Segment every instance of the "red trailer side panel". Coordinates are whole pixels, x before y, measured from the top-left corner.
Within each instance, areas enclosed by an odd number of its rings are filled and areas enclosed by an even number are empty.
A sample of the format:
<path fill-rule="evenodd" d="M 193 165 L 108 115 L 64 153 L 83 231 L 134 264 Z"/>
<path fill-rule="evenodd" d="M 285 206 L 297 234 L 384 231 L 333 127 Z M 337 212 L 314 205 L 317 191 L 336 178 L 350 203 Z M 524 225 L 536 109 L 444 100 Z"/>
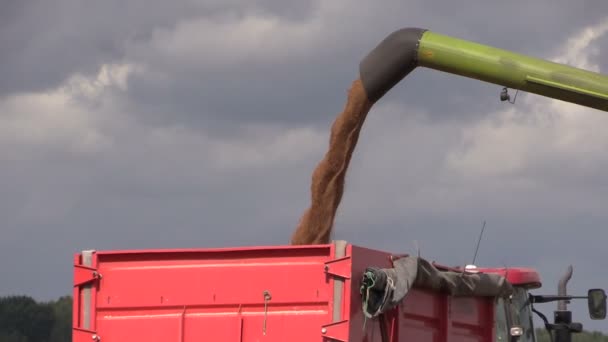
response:
<path fill-rule="evenodd" d="M 453 342 L 466 341 L 493 342 L 494 330 L 494 324 L 493 298 L 453 298 L 448 295 L 414 288 L 409 293 L 395 314 L 391 316 L 386 324 L 391 335 L 390 341 L 398 342 L 413 341 Z M 364 319 L 358 280 L 362 278 L 364 270 L 370 266 L 383 267 L 387 268 L 392 266 L 391 259 L 391 254 L 357 246 L 350 246 L 352 255 L 352 278 L 358 281 L 352 282 L 350 299 L 351 303 L 350 320 L 351 328 L 349 341 L 379 341 L 379 321 L 367 322 L 366 325 L 371 325 L 372 329 L 367 329 L 365 334 L 362 329 Z"/>
<path fill-rule="evenodd" d="M 362 312 L 359 283 L 366 266 L 391 267 L 390 254 L 339 242 L 330 245 L 178 250 L 88 252 L 75 257 L 74 278 L 74 342 L 100 340 L 104 342 L 133 341 L 180 341 L 185 342 L 206 341 L 250 342 L 273 341 L 336 341 L 381 342 L 380 321 L 376 319 L 365 322 Z M 473 298 L 451 298 L 445 295 L 413 289 L 398 310 L 387 316 L 385 323 L 391 341 L 448 341 L 480 341 L 492 341 L 493 312 L 491 299 Z"/>

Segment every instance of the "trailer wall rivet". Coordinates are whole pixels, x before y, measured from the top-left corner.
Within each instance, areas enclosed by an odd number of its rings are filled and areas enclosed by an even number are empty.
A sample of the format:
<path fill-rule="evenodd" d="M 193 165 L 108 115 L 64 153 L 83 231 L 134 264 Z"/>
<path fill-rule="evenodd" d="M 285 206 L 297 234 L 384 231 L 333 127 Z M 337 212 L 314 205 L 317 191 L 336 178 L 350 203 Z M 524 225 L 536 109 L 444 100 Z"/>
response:
<path fill-rule="evenodd" d="M 326 328 L 322 328 L 321 330 L 322 334 L 323 334 L 327 333 L 327 329 Z"/>

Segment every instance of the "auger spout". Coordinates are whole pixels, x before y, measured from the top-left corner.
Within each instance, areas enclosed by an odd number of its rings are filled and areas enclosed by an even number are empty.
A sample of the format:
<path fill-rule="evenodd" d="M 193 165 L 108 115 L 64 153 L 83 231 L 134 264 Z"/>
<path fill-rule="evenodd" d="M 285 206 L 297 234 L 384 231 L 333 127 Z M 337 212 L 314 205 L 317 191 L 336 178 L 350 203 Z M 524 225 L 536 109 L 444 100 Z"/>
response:
<path fill-rule="evenodd" d="M 370 101 L 376 102 L 398 83 L 417 67 L 425 67 L 487 82 L 593 108 L 608 112 L 608 76 L 566 65 L 444 35 L 420 28 L 404 28 L 391 33 L 360 62 L 360 78 Z"/>

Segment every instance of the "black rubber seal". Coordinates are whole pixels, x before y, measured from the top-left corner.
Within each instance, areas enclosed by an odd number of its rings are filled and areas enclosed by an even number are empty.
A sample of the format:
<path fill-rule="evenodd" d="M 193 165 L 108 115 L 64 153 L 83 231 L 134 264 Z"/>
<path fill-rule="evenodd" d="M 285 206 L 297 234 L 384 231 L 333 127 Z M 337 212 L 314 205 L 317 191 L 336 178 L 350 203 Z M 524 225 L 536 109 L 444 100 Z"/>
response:
<path fill-rule="evenodd" d="M 367 94 L 369 100 L 373 103 L 377 101 L 381 98 L 392 88 L 418 66 L 417 61 L 418 49 L 420 40 L 426 29 L 416 28 L 403 28 L 392 33 L 388 36 L 365 57 L 361 62 L 359 67 L 360 77 Z"/>

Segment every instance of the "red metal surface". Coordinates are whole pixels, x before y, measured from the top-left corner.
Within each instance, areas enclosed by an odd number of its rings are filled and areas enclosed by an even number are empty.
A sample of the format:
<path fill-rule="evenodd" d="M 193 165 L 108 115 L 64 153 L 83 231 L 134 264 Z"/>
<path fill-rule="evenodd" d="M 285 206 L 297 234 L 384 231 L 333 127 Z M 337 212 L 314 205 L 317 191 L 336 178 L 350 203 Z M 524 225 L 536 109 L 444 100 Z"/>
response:
<path fill-rule="evenodd" d="M 77 286 L 73 286 L 73 291 L 72 295 L 73 299 L 72 323 L 75 328 L 79 328 L 81 326 L 80 317 L 81 306 L 80 295 L 80 288 Z M 81 265 L 81 259 L 80 255 L 75 255 L 73 263 L 75 265 Z M 75 335 L 76 333 L 75 331 L 73 334 L 73 340 L 76 341 Z M 76 279 L 73 280 L 76 282 Z"/>
<path fill-rule="evenodd" d="M 330 275 L 344 279 L 350 279 L 352 266 L 351 261 L 351 256 L 347 256 L 338 259 L 327 261 L 325 264 L 325 271 Z"/>
<path fill-rule="evenodd" d="M 331 341 L 348 342 L 349 330 L 349 320 L 343 320 L 337 322 L 324 325 L 321 328 L 321 333 L 322 337 Z M 314 340 L 319 340 L 318 338 Z"/>
<path fill-rule="evenodd" d="M 539 288 L 543 285 L 539 274 L 535 269 L 522 267 L 515 267 L 513 268 L 477 268 L 476 271 L 478 272 L 498 274 L 507 278 L 510 283 L 517 286 L 525 287 L 530 289 Z M 464 268 L 458 267 L 450 267 L 433 262 L 432 264 L 438 269 L 458 272 L 462 272 Z"/>
<path fill-rule="evenodd" d="M 285 246 L 211 249 L 127 251 L 95 252 L 91 267 L 103 276 L 96 281 L 86 283 L 93 286 L 89 311 L 91 320 L 88 330 L 82 326 L 83 311 L 82 282 L 89 269 L 81 267 L 81 257 L 75 257 L 75 270 L 74 303 L 74 341 L 90 341 L 95 334 L 104 342 L 131 341 L 182 341 L 272 342 L 287 341 L 399 342 L 410 341 L 424 342 L 493 341 L 493 303 L 491 298 L 453 298 L 443 294 L 413 289 L 400 306 L 385 316 L 389 341 L 381 341 L 379 319 L 364 321 L 359 284 L 365 268 L 370 266 L 391 267 L 391 257 L 389 253 L 348 245 L 344 254 L 337 257 L 335 245 Z"/>
<path fill-rule="evenodd" d="M 321 327 L 332 322 L 333 290 L 334 277 L 325 273 L 325 263 L 334 259 L 333 245 L 293 248 L 256 248 L 170 251 L 156 251 L 96 252 L 97 270 L 102 276 L 94 293 L 95 300 L 92 327 L 103 342 L 122 341 L 197 341 L 205 340 L 222 341 L 292 341 L 295 333 L 301 341 L 321 340 Z M 264 292 L 270 292 L 270 299 L 265 301 Z M 78 300 L 78 311 L 82 310 L 83 302 Z M 75 335 L 82 336 L 75 328 Z"/>
<path fill-rule="evenodd" d="M 81 255 L 77 255 L 74 259 L 73 299 L 73 310 L 72 314 L 73 324 L 73 341 L 77 342 L 82 341 L 95 341 L 99 339 L 95 331 L 95 317 L 97 300 L 95 294 L 99 284 L 98 282 L 101 278 L 95 267 L 97 258 L 93 257 L 91 266 L 84 266 Z M 90 300 L 86 305 L 84 302 L 84 286 L 90 287 Z M 84 323 L 85 307 L 87 308 L 87 313 L 91 316 L 87 324 Z"/>
<path fill-rule="evenodd" d="M 403 342 L 407 341 L 426 342 L 442 342 L 475 341 L 484 342 L 493 341 L 494 331 L 494 321 L 493 298 L 453 298 L 447 295 L 418 289 L 411 289 L 409 294 L 393 314 L 388 316 L 393 338 L 390 342 Z M 358 281 L 353 283 L 350 299 L 351 305 L 350 320 L 351 324 L 350 341 L 363 342 L 382 342 L 379 333 L 379 324 L 377 320 L 365 322 L 366 330 L 362 330 L 364 319 Z M 352 246 L 353 272 L 352 278 L 356 280 L 361 279 L 366 266 L 391 267 L 392 259 L 390 254 L 357 246 Z"/>
<path fill-rule="evenodd" d="M 499 274 L 507 278 L 510 283 L 514 285 L 530 288 L 540 288 L 542 284 L 541 279 L 539 274 L 535 269 L 529 268 L 518 267 L 516 268 L 479 268 L 480 272 Z"/>
<path fill-rule="evenodd" d="M 100 339 L 96 332 L 84 329 L 73 328 L 73 333 L 72 342 L 91 342 L 100 341 Z"/>
<path fill-rule="evenodd" d="M 76 264 L 74 267 L 74 286 L 81 286 L 99 279 L 101 277 L 95 268 L 94 268 Z"/>

